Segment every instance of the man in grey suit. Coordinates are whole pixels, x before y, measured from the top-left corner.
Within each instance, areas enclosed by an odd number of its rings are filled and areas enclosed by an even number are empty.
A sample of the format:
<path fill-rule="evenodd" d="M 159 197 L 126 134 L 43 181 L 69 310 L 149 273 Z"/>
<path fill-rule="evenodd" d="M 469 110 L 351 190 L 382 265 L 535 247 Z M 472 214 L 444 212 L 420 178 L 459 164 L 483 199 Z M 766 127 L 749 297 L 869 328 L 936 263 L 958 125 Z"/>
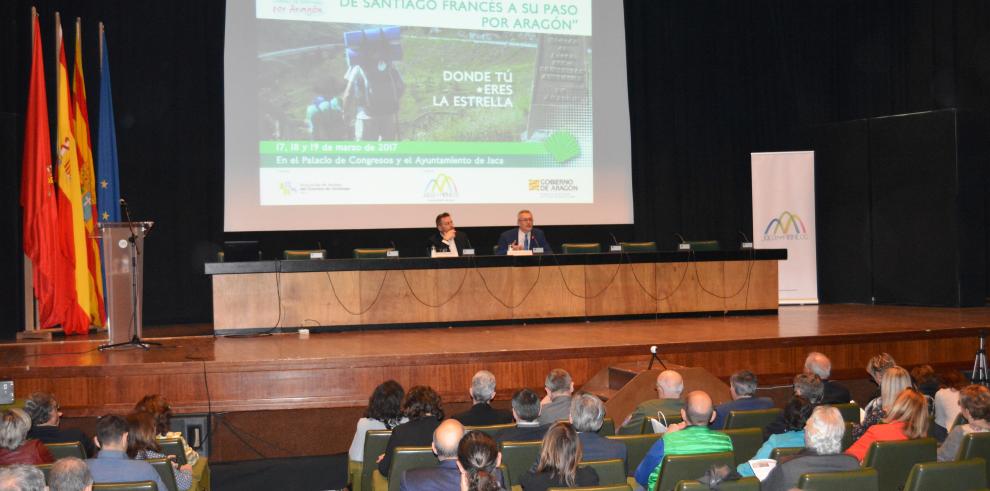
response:
<path fill-rule="evenodd" d="M 567 420 L 570 415 L 571 396 L 574 390 L 574 385 L 571 376 L 566 370 L 555 368 L 546 376 L 545 385 L 546 395 L 541 402 L 541 413 L 537 421 L 542 425 L 551 424 L 560 420 Z"/>
<path fill-rule="evenodd" d="M 625 463 L 627 455 L 627 449 L 624 443 L 607 439 L 597 433 L 604 423 L 605 409 L 603 402 L 595 395 L 588 393 L 582 393 L 572 399 L 569 419 L 577 432 L 582 448 L 582 461 L 594 461 L 614 459 L 621 459 Z"/>

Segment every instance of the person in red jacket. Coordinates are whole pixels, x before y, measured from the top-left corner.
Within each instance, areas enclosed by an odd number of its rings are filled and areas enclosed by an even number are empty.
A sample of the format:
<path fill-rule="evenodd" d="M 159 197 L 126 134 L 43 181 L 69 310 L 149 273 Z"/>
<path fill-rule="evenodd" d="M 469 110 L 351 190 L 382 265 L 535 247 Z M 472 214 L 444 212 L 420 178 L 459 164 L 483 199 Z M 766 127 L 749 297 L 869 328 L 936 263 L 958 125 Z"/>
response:
<path fill-rule="evenodd" d="M 17 408 L 13 408 L 0 412 L 0 466 L 15 464 L 27 464 L 32 465 L 50 463 L 56 460 L 41 441 L 34 439 L 27 439 L 26 437 L 31 427 L 31 419 L 24 410 Z"/>
<path fill-rule="evenodd" d="M 925 396 L 912 387 L 908 387 L 902 390 L 893 404 L 887 416 L 881 424 L 876 424 L 867 429 L 864 435 L 855 442 L 846 452 L 860 461 L 864 460 L 871 445 L 876 441 L 892 441 L 913 439 L 925 436 L 927 432 L 928 422 L 927 402 Z"/>

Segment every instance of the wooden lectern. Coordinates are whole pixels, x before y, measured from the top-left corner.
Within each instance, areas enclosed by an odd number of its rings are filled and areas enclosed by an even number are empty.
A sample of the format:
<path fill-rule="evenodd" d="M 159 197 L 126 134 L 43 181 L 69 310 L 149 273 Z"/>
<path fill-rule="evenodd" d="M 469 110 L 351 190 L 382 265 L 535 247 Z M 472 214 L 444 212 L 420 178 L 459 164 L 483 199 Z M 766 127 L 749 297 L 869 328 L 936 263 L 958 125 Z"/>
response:
<path fill-rule="evenodd" d="M 154 222 L 144 221 L 142 222 L 110 222 L 100 223 L 102 242 L 103 261 L 105 272 L 105 304 L 109 319 L 108 324 L 109 345 L 125 344 L 142 335 L 142 310 L 144 238 Z"/>

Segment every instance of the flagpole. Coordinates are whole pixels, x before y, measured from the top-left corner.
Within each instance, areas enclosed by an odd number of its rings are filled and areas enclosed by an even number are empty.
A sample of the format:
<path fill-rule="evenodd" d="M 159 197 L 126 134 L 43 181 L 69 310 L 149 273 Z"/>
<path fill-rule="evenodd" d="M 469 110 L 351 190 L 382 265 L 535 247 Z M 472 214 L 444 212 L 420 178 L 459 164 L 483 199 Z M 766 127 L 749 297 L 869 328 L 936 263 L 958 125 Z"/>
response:
<path fill-rule="evenodd" d="M 58 68 L 59 64 L 59 48 L 61 44 L 61 39 L 62 33 L 60 19 L 60 14 L 57 10 L 54 15 L 55 17 L 55 39 L 54 58 L 55 56 L 54 64 L 56 68 L 56 79 L 58 78 L 57 73 Z"/>
<path fill-rule="evenodd" d="M 99 27 L 99 35 L 98 39 L 99 55 L 99 65 L 101 72 L 102 70 L 103 53 L 104 45 L 103 47 L 104 35 L 104 25 L 102 21 L 98 23 Z"/>

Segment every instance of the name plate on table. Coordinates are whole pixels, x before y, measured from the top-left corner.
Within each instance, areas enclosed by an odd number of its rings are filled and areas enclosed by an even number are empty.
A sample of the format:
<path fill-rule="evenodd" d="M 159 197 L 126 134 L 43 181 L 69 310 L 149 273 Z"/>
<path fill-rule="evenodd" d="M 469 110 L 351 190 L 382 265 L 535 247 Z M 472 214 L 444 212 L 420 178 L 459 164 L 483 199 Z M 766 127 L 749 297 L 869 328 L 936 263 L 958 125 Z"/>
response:
<path fill-rule="evenodd" d="M 691 249 L 691 244 L 687 243 L 681 243 L 678 245 L 678 249 L 682 251 L 690 251 Z"/>
<path fill-rule="evenodd" d="M 518 250 L 510 249 L 507 251 L 507 255 L 512 256 L 530 256 L 534 254 L 534 250 Z M 543 248 L 539 248 L 541 253 Z"/>
<path fill-rule="evenodd" d="M 310 259 L 324 259 L 324 255 L 323 252 L 311 252 L 310 255 Z"/>
<path fill-rule="evenodd" d="M 448 258 L 459 257 L 456 253 L 452 251 L 441 251 L 431 250 L 431 258 Z"/>
<path fill-rule="evenodd" d="M 621 245 L 610 245 L 610 252 L 620 252 L 623 250 L 622 249 Z"/>
<path fill-rule="evenodd" d="M 467 248 L 462 251 L 462 255 L 465 256 L 471 256 L 475 255 L 475 249 L 471 248 Z"/>
<path fill-rule="evenodd" d="M 400 255 L 398 250 L 390 250 L 386 252 L 386 256 L 389 257 L 399 257 Z"/>

